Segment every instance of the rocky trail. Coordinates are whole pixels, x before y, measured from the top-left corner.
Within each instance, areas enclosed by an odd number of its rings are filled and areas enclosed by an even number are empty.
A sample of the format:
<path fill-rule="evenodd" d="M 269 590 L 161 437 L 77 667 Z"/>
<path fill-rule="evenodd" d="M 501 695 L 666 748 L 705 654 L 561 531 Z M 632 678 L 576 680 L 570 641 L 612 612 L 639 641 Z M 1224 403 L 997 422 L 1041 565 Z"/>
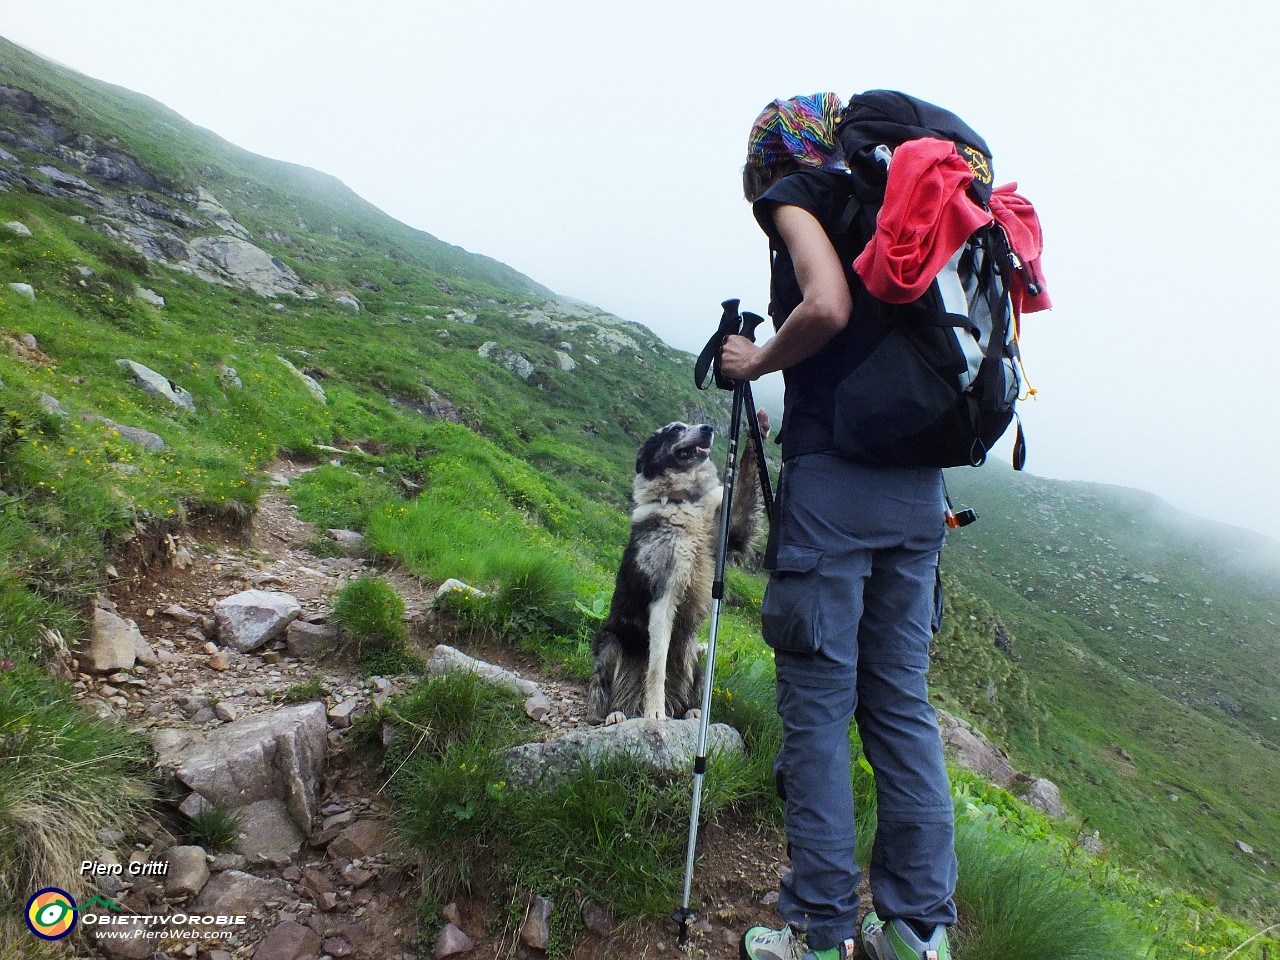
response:
<path fill-rule="evenodd" d="M 95 886 L 129 917 L 170 917 L 144 921 L 153 934 L 167 926 L 171 937 L 113 935 L 123 921 L 94 924 L 90 935 L 74 938 L 90 955 L 115 958 L 190 957 L 199 960 L 302 960 L 306 958 L 541 957 L 553 936 L 537 891 L 524 891 L 525 920 L 516 933 L 504 932 L 496 920 L 509 906 L 481 885 L 426 926 L 416 913 L 419 888 L 413 859 L 395 848 L 391 808 L 376 770 L 349 743 L 353 719 L 413 685 L 417 677 L 366 677 L 335 648 L 336 632 L 327 622 L 333 597 L 347 581 L 374 570 L 355 537 L 329 534 L 345 556 L 316 555 L 317 531 L 297 518 L 287 484 L 307 467 L 279 462 L 271 468 L 276 480 L 244 533 L 204 530 L 165 539 L 166 562 L 113 574 L 111 589 L 98 603 L 93 634 L 78 654 L 73 680 L 77 698 L 90 708 L 129 722 L 156 747 L 164 793 L 136 830 L 103 829 Z M 587 729 L 582 685 L 542 671 L 536 659 L 496 643 L 464 653 L 436 643 L 430 611 L 437 588 L 397 569 L 376 569 L 403 597 L 429 670 L 472 669 L 524 692 L 527 711 L 547 732 L 528 762 L 530 784 L 561 761 L 612 736 L 652 742 L 686 770 L 678 743 L 697 726 L 691 721 Z M 730 820 L 703 829 L 694 895 L 701 901 L 693 956 L 736 958 L 737 938 L 747 925 L 778 920 L 770 904 L 786 855 L 774 830 Z M 601 890 L 583 912 L 589 931 L 573 951 L 574 958 L 679 956 L 673 922 L 618 925 L 608 912 L 609 891 Z M 236 840 L 226 852 L 206 850 L 190 839 L 189 820 L 212 804 L 241 814 Z M 174 915 L 244 916 L 246 922 L 206 929 L 201 939 L 173 938 Z M 670 726 L 676 746 L 667 745 L 653 728 Z"/>

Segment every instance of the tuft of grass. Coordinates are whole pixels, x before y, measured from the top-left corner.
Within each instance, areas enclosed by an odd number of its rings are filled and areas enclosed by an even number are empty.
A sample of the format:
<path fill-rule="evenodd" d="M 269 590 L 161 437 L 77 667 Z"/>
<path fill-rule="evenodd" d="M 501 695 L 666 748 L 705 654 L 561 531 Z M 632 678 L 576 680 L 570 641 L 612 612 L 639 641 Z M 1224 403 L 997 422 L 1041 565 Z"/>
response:
<path fill-rule="evenodd" d="M 56 884 L 77 897 L 85 888 L 77 864 L 94 856 L 100 845 L 95 835 L 105 825 L 126 824 L 148 799 L 146 754 L 139 739 L 119 724 L 90 717 L 73 702 L 69 690 L 22 666 L 0 673 L 0 904 L 19 904 L 39 888 Z M 13 921 L 12 914 L 0 923 Z"/>
<path fill-rule="evenodd" d="M 356 656 L 367 673 L 393 675 L 421 665 L 407 650 L 408 633 L 404 621 L 405 604 L 402 597 L 382 578 L 375 576 L 364 576 L 345 585 L 335 598 L 332 619 L 354 643 Z"/>
<path fill-rule="evenodd" d="M 318 678 L 312 678 L 306 681 L 296 684 L 276 694 L 276 698 L 279 702 L 290 704 L 306 703 L 324 699 L 326 691 L 322 681 Z"/>
<path fill-rule="evenodd" d="M 192 842 L 208 850 L 218 851 L 230 848 L 236 839 L 244 818 L 243 814 L 237 811 L 232 811 L 216 805 L 209 805 L 192 819 L 187 828 L 187 833 Z"/>
<path fill-rule="evenodd" d="M 963 916 L 954 944 L 957 960 L 977 960 L 998 957 L 1002 960 L 1034 960 L 1048 956 L 1069 960 L 1132 960 L 1144 951 L 1122 914 L 1030 844 L 1019 844 L 983 823 L 962 818 L 956 825 L 956 848 L 961 870 L 955 898 Z"/>

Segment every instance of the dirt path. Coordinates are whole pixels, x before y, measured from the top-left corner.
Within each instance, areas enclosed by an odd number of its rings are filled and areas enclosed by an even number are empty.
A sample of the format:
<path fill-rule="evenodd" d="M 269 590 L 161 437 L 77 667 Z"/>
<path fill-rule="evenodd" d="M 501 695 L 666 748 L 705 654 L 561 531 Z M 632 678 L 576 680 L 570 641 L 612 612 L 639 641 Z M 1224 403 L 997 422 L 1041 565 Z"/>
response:
<path fill-rule="evenodd" d="M 327 707 L 352 697 L 362 705 L 409 688 L 416 677 L 368 678 L 338 656 L 317 660 L 293 657 L 281 642 L 246 655 L 218 649 L 211 619 L 215 602 L 247 589 L 279 591 L 298 598 L 304 620 L 327 621 L 333 597 L 347 581 L 373 570 L 361 557 L 315 555 L 316 530 L 299 520 L 283 485 L 263 495 L 248 530 L 238 535 L 214 531 L 172 542 L 169 552 L 181 562 L 128 572 L 113 583 L 110 596 L 121 616 L 135 620 L 160 662 L 109 676 L 78 676 L 77 695 L 89 705 L 125 718 L 150 736 L 163 729 L 216 730 L 221 724 L 279 708 L 286 692 L 318 682 Z M 211 960 L 297 960 L 262 943 L 284 924 L 300 923 L 324 938 L 323 953 L 300 956 L 375 958 L 432 956 L 441 925 L 421 929 L 415 911 L 418 889 L 412 865 L 375 853 L 359 863 L 353 883 L 350 864 L 326 854 L 315 833 L 291 864 L 246 863 L 220 857 L 213 863 L 287 883 L 293 894 L 257 910 L 252 927 L 232 940 L 187 954 L 182 943 L 165 954 Z M 699 847 L 703 857 L 695 877 L 695 897 L 700 900 L 695 954 L 713 960 L 737 958 L 737 937 L 749 924 L 778 922 L 771 895 L 786 859 L 775 830 L 731 819 L 705 828 Z M 389 816 L 390 808 L 371 769 L 348 746 L 348 729 L 331 728 L 328 773 L 317 800 L 326 822 Z M 546 723 L 548 738 L 585 726 L 583 686 L 563 677 L 544 674 L 536 658 L 497 644 L 466 651 L 536 681 L 553 706 Z M 575 959 L 678 956 L 674 923 L 666 920 L 588 934 L 573 952 Z M 491 891 L 480 889 L 458 905 L 457 918 L 476 944 L 466 957 L 541 956 L 507 935 L 490 932 L 498 909 Z M 182 844 L 183 818 L 163 806 L 139 836 L 122 837 L 121 852 Z M 416 623 L 427 622 L 434 588 L 398 569 L 377 569 L 405 599 L 407 616 Z M 128 908 L 140 912 L 163 912 L 163 891 L 139 881 L 112 891 Z M 285 482 L 307 468 L 282 461 L 271 470 Z M 435 639 L 428 630 L 420 631 L 427 654 Z M 597 891 L 600 902 L 608 903 L 608 891 Z"/>

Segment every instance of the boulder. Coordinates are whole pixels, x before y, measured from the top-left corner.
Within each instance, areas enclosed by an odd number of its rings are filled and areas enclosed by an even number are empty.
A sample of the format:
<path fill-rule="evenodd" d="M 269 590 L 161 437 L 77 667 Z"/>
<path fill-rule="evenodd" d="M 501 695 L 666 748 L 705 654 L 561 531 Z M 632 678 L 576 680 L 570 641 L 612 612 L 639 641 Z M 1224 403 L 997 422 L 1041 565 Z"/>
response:
<path fill-rule="evenodd" d="M 326 531 L 326 538 L 334 542 L 345 556 L 352 557 L 359 557 L 365 553 L 366 541 L 364 535 L 356 531 L 341 529 L 330 529 Z"/>
<path fill-rule="evenodd" d="M 97 605 L 94 610 L 94 618 L 87 644 L 79 653 L 80 669 L 86 672 L 111 672 L 130 669 L 134 666 L 140 647 L 148 647 L 135 622 L 122 618 L 113 611 Z"/>
<path fill-rule="evenodd" d="M 273 928 L 261 942 L 253 954 L 253 960 L 299 960 L 319 954 L 322 946 L 322 936 L 309 928 L 293 920 L 286 920 Z"/>
<path fill-rule="evenodd" d="M 524 380 L 528 380 L 535 372 L 535 366 L 526 358 L 520 354 L 502 347 L 496 341 L 488 341 L 480 346 L 477 351 L 480 356 L 492 360 Z"/>
<path fill-rule="evenodd" d="M 367 858 L 385 852 L 389 842 L 390 836 L 387 825 L 382 821 L 374 819 L 364 819 L 346 827 L 328 846 L 327 853 L 335 859 L 348 859 Z"/>
<path fill-rule="evenodd" d="M 1012 785 L 1017 774 L 1004 752 L 991 743 L 988 738 L 965 721 L 938 708 L 937 715 L 942 741 L 947 755 L 961 767 L 984 777 L 999 787 L 1007 789 Z"/>
<path fill-rule="evenodd" d="M 1032 781 L 1023 794 L 1023 799 L 1031 806 L 1042 811 L 1049 816 L 1057 818 L 1065 816 L 1067 812 L 1061 798 L 1060 791 L 1053 782 L 1042 778 L 1037 778 Z"/>
<path fill-rule="evenodd" d="M 283 882 L 264 879 L 238 870 L 230 869 L 219 872 L 213 876 L 192 904 L 189 912 L 198 915 L 237 915 L 252 916 L 256 910 L 270 901 L 293 900 L 290 889 Z"/>
<path fill-rule="evenodd" d="M 437 960 L 469 952 L 475 948 L 475 943 L 466 933 L 453 923 L 447 923 L 443 929 L 436 943 L 433 955 Z"/>
<path fill-rule="evenodd" d="M 337 627 L 327 624 L 316 624 L 294 619 L 288 626 L 285 638 L 289 654 L 298 659 L 314 659 L 324 657 L 337 648 L 339 641 L 339 633 Z"/>
<path fill-rule="evenodd" d="M 109 430 L 114 431 L 124 440 L 151 452 L 156 452 L 165 449 L 167 445 L 163 438 L 156 434 L 141 428 L 127 426 L 119 424 L 105 417 L 94 416 L 88 418 L 101 424 Z"/>
<path fill-rule="evenodd" d="M 294 821 L 286 804 L 282 800 L 267 799 L 249 804 L 236 811 L 242 818 L 233 846 L 233 850 L 252 861 L 259 857 L 272 862 L 288 862 L 298 854 L 305 839 L 305 835 Z"/>
<path fill-rule="evenodd" d="M 68 419 L 70 415 L 61 405 L 57 399 L 46 393 L 40 393 L 37 398 L 37 402 L 41 409 L 45 412 L 60 419 Z"/>
<path fill-rule="evenodd" d="M 327 398 L 322 387 L 316 380 L 293 365 L 290 361 L 283 357 L 277 357 L 292 373 L 296 377 L 302 381 L 312 395 L 316 399 L 321 403 L 327 403 Z"/>
<path fill-rule="evenodd" d="M 135 287 L 135 296 L 139 299 L 158 308 L 163 308 L 166 304 L 165 298 L 149 288 L 144 288 L 137 284 Z"/>
<path fill-rule="evenodd" d="M 282 295 L 314 297 L 314 292 L 308 289 L 294 271 L 281 261 L 242 237 L 225 235 L 214 237 L 197 237 L 189 242 L 192 253 L 208 262 L 224 277 L 232 282 L 246 287 L 262 296 L 271 297 Z"/>
<path fill-rule="evenodd" d="M 328 745 L 324 703 L 315 702 L 248 717 L 208 732 L 168 729 L 157 732 L 154 741 L 160 767 L 170 769 L 178 781 L 216 805 L 232 809 L 243 807 L 260 800 L 283 800 L 300 831 L 308 832 L 315 813 L 317 788 L 323 779 Z"/>
<path fill-rule="evenodd" d="M 177 407 L 190 411 L 195 411 L 194 399 L 190 393 L 159 373 L 137 362 L 120 358 L 117 363 L 120 367 L 133 375 L 135 384 L 149 394 L 162 398 Z"/>
<path fill-rule="evenodd" d="M 16 293 L 29 299 L 34 302 L 36 299 L 35 291 L 31 284 L 20 282 L 14 282 L 9 284 L 9 288 Z"/>
<path fill-rule="evenodd" d="M 435 649 L 425 666 L 425 671 L 428 675 L 435 676 L 451 673 L 472 673 L 491 683 L 527 698 L 539 695 L 541 691 L 536 684 L 501 667 L 472 658 L 452 647 L 440 643 Z"/>
<path fill-rule="evenodd" d="M 210 874 L 205 850 L 199 846 L 176 846 L 170 848 L 164 855 L 168 863 L 168 869 L 164 876 L 165 895 L 169 897 L 192 897 L 198 895 L 209 880 Z"/>
<path fill-rule="evenodd" d="M 239 652 L 253 651 L 270 641 L 283 636 L 289 625 L 301 614 L 301 606 L 295 598 L 285 593 L 256 590 L 248 590 L 219 601 L 214 609 L 218 638 L 223 645 Z"/>
<path fill-rule="evenodd" d="M 504 756 L 509 782 L 514 786 L 527 788 L 551 784 L 561 777 L 579 769 L 582 763 L 597 763 L 610 757 L 628 755 L 638 758 L 657 775 L 688 772 L 697 753 L 700 721 L 694 719 L 657 721 L 633 718 L 614 725 L 574 732 L 553 741 L 525 744 L 507 749 Z M 744 752 L 743 740 L 738 732 L 726 724 L 711 724 L 708 730 L 708 753 L 726 752 L 740 754 Z"/>
<path fill-rule="evenodd" d="M 26 237 L 31 237 L 32 233 L 26 225 L 18 221 L 11 221 L 5 224 L 6 228 L 13 233 L 19 236 Z"/>
<path fill-rule="evenodd" d="M 527 900 L 525 917 L 519 929 L 520 939 L 525 945 L 536 950 L 545 951 L 550 943 L 551 936 L 549 922 L 553 906 L 552 901 L 539 896 L 532 896 Z"/>

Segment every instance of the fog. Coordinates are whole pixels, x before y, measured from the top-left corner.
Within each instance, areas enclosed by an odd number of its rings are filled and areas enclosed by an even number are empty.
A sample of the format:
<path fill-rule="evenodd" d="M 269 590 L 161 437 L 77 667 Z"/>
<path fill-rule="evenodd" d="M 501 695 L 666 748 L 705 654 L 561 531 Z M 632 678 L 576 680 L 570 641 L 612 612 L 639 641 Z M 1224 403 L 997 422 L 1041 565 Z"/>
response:
<path fill-rule="evenodd" d="M 1273 482 L 1280 464 L 1274 367 L 1280 344 L 1267 280 L 1277 261 L 1279 200 L 1271 168 L 1278 147 L 1277 7 L 1229 0 L 1213 5 L 1080 2 L 1068 5 L 995 2 L 970 10 L 939 2 L 885 5 L 817 0 L 802 7 L 746 2 L 614 4 L 576 0 L 539 4 L 499 0 L 348 3 L 227 0 L 215 7 L 121 0 L 10 5 L 0 25 L 2 35 L 91 76 L 150 95 L 243 148 L 330 172 L 396 218 L 445 240 L 499 259 L 555 290 L 645 324 L 673 345 L 696 352 L 717 324 L 720 300 L 734 295 L 761 314 L 767 305 L 766 245 L 741 197 L 739 175 L 748 127 L 761 106 L 776 97 L 829 89 L 843 95 L 879 86 L 902 89 L 952 108 L 984 135 L 994 152 L 997 182 L 1016 180 L 1038 208 L 1046 233 L 1045 273 L 1056 309 L 1026 318 L 1022 347 L 1037 399 L 1024 405 L 1030 471 L 1044 476 L 1107 482 L 1147 489 L 1184 510 L 1272 535 Z"/>

